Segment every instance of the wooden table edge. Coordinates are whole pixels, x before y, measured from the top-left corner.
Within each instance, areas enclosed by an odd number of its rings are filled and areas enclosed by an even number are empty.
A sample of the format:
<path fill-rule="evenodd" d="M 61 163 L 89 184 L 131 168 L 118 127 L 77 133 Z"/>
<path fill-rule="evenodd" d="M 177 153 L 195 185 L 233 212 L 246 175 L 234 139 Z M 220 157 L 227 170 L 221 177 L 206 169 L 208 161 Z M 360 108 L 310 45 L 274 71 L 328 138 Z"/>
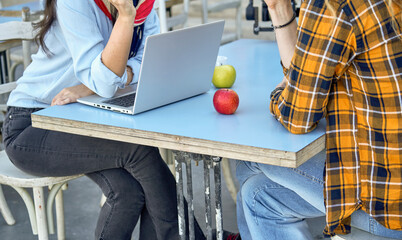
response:
<path fill-rule="evenodd" d="M 193 138 L 135 129 L 130 129 L 100 124 L 91 123 L 32 114 L 32 126 L 39 128 L 87 136 L 139 144 L 176 150 L 222 157 L 233 159 L 263 163 L 288 167 L 296 167 L 306 161 L 311 154 L 320 152 L 324 147 L 322 136 L 297 153 L 293 152 L 267 149 L 257 147 L 234 144 L 202 139 Z"/>

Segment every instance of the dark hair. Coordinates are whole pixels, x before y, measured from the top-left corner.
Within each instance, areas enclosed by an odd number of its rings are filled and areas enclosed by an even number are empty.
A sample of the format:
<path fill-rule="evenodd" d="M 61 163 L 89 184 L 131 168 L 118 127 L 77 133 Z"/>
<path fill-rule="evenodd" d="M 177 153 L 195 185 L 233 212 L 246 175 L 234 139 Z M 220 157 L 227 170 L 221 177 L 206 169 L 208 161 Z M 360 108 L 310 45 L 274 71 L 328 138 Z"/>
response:
<path fill-rule="evenodd" d="M 36 30 L 39 29 L 38 33 L 35 38 L 36 43 L 42 47 L 44 52 L 49 56 L 52 54 L 47 47 L 44 41 L 45 36 L 47 32 L 48 32 L 52 25 L 52 24 L 56 18 L 56 0 L 46 0 L 46 2 L 44 12 L 44 18 L 40 21 L 34 24 L 34 27 Z"/>

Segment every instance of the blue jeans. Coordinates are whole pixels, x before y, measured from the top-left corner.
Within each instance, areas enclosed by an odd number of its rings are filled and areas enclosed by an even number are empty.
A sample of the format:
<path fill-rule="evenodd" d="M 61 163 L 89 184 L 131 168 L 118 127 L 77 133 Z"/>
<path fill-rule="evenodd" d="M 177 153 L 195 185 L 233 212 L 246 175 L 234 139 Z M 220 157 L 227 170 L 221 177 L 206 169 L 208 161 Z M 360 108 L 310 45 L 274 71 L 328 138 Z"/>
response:
<path fill-rule="evenodd" d="M 140 239 L 148 240 L 161 239 L 171 240 L 179 238 L 177 211 L 176 184 L 173 176 L 161 157 L 157 148 L 128 143 L 40 129 L 31 127 L 31 113 L 40 109 L 34 109 L 14 107 L 9 107 L 3 126 L 3 138 L 6 151 L 13 164 L 25 172 L 41 176 L 62 176 L 80 174 L 85 174 L 99 186 L 107 199 L 100 212 L 95 232 L 95 239 L 104 240 L 129 240 L 140 215 L 141 216 Z M 196 223 L 196 239 L 206 239 Z"/>
<path fill-rule="evenodd" d="M 314 239 L 308 229 L 305 219 L 310 218 L 325 216 L 325 209 L 323 195 L 323 173 L 326 155 L 324 150 L 318 154 L 297 168 L 290 168 L 275 166 L 252 162 L 238 161 L 237 164 L 236 174 L 240 184 L 240 189 L 237 200 L 237 220 L 238 226 L 242 239 L 247 240 L 263 240 L 270 239 L 291 240 Z M 352 226 L 380 236 L 402 239 L 402 231 L 391 230 L 384 227 L 362 210 L 359 210 L 352 214 Z"/>

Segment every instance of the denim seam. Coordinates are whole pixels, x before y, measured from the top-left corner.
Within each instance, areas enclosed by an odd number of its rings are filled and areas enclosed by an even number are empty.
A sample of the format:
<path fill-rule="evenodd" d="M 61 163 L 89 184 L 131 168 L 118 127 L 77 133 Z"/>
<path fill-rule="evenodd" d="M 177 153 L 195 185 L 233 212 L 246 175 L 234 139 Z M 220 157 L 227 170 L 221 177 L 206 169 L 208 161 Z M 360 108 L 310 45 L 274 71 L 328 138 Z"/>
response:
<path fill-rule="evenodd" d="M 258 211 L 254 210 L 256 209 L 256 197 L 259 193 L 262 190 L 268 188 L 267 186 L 262 186 L 264 187 L 261 187 L 255 190 L 253 197 L 253 203 L 252 207 L 253 211 L 253 217 L 255 220 L 255 222 L 258 226 L 258 219 L 256 213 Z M 279 189 L 282 187 L 269 187 L 272 189 Z"/>
<path fill-rule="evenodd" d="M 375 220 L 371 218 L 369 220 L 369 231 L 371 234 L 375 234 Z"/>
<path fill-rule="evenodd" d="M 293 171 L 298 174 L 315 182 L 321 184 L 319 185 L 324 185 L 324 181 L 321 180 L 315 177 L 308 174 L 307 173 L 296 168 L 293 168 Z"/>
<path fill-rule="evenodd" d="M 105 204 L 108 204 L 111 208 L 110 212 L 108 216 L 105 221 L 105 223 L 103 227 L 100 236 L 102 240 L 104 237 L 104 230 L 107 226 L 109 223 L 112 216 L 115 205 L 115 203 L 112 197 L 108 196 L 107 195 L 108 201 L 105 202 Z M 104 181 L 109 188 L 110 189 L 110 193 L 114 196 L 114 193 L 112 188 L 107 178 L 100 172 L 98 172 L 99 175 Z M 110 205 L 109 203 L 110 200 Z"/>
<path fill-rule="evenodd" d="M 97 157 L 101 156 L 97 154 L 92 152 L 82 152 L 78 153 L 66 151 L 55 150 L 51 150 L 46 148 L 42 146 L 40 148 L 32 146 L 26 146 L 15 144 L 13 144 L 14 147 L 19 148 L 22 150 L 27 151 L 37 152 L 41 152 L 45 154 L 54 153 L 60 154 L 61 155 L 65 155 L 69 157 L 73 156 L 86 157 L 92 156 Z M 115 155 L 103 155 L 104 157 L 104 159 L 108 159 L 112 158 L 116 159 L 120 159 L 122 157 Z"/>

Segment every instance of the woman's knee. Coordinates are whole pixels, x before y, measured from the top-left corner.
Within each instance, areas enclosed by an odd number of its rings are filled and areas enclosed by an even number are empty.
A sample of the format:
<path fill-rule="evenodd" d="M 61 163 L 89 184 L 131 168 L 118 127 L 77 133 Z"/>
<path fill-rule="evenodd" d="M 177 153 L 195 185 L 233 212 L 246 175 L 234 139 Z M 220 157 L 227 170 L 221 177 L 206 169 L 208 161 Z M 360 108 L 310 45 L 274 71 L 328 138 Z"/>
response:
<path fill-rule="evenodd" d="M 131 208 L 134 204 L 136 209 L 140 205 L 145 205 L 145 199 L 143 190 L 141 186 L 135 178 L 129 173 L 125 170 L 121 168 L 117 168 L 115 169 L 110 169 L 92 173 L 86 175 L 95 182 L 101 189 L 104 195 L 107 197 L 107 201 L 115 203 L 117 207 Z"/>
<path fill-rule="evenodd" d="M 135 146 L 128 157 L 126 163 L 123 163 L 123 167 L 126 168 L 135 168 L 141 166 L 145 164 L 147 165 L 150 163 L 154 164 L 158 164 L 163 163 L 163 159 L 162 159 L 158 149 L 159 148 L 141 145 L 133 145 Z"/>
<path fill-rule="evenodd" d="M 243 206 L 254 212 L 257 205 L 263 205 L 266 204 L 261 201 L 270 198 L 270 193 L 269 189 L 282 188 L 282 186 L 272 181 L 263 174 L 257 174 L 249 177 L 243 184 L 240 190 L 241 198 Z"/>
<path fill-rule="evenodd" d="M 259 174 L 262 172 L 259 169 L 254 167 L 254 163 L 245 161 L 237 160 L 236 163 L 236 177 L 241 187 L 248 179 L 248 178 Z"/>

